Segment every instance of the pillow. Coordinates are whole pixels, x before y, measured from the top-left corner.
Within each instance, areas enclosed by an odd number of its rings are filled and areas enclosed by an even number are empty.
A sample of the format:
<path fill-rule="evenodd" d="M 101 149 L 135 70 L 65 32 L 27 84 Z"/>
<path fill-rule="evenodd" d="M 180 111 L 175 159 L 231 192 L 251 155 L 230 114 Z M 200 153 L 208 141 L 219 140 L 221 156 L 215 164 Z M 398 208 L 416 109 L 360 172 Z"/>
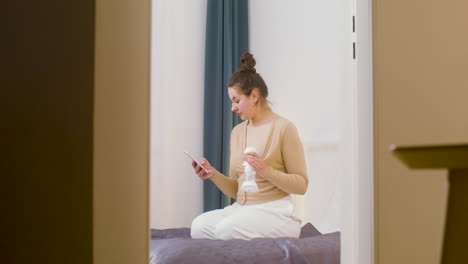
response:
<path fill-rule="evenodd" d="M 312 237 L 312 236 L 321 235 L 321 233 L 310 223 L 306 223 L 301 229 L 301 230 L 299 238 Z"/>

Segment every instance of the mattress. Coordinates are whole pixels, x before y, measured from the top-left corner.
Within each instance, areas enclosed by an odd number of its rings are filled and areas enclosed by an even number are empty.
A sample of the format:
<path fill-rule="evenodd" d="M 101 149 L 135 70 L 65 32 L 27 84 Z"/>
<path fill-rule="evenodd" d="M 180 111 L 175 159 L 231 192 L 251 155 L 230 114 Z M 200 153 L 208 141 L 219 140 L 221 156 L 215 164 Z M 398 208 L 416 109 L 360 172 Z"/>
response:
<path fill-rule="evenodd" d="M 279 263 L 307 263 L 336 264 L 340 263 L 340 233 L 336 232 L 325 234 L 321 234 L 310 223 L 303 226 L 301 230 L 301 234 L 299 238 L 257 238 L 250 240 L 242 240 L 238 239 L 228 240 L 196 239 L 190 239 L 190 228 L 185 228 L 163 229 L 164 230 L 152 229 L 151 232 L 152 236 L 150 254 L 150 264 L 178 264 L 189 263 L 193 264 L 204 263 Z"/>

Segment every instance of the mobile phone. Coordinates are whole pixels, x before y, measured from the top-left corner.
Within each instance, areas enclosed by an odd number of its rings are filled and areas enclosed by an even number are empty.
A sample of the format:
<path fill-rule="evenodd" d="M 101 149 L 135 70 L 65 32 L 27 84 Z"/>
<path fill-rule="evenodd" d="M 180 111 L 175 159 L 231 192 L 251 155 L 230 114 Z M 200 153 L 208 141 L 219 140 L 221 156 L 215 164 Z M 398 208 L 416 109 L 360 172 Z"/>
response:
<path fill-rule="evenodd" d="M 201 168 L 202 168 L 206 171 L 204 172 L 208 172 L 208 170 L 200 164 L 200 162 L 198 161 L 191 155 L 186 151 L 184 151 L 185 154 L 194 161 L 195 161 L 195 163 L 199 164 Z"/>

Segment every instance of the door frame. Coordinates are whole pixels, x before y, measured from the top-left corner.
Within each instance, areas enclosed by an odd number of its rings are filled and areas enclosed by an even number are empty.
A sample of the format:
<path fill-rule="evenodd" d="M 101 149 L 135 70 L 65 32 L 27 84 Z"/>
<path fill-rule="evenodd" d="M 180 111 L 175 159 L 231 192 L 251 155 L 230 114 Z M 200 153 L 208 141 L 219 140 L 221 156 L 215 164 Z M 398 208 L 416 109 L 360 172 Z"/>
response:
<path fill-rule="evenodd" d="M 341 239 L 341 263 L 348 264 L 370 264 L 375 262 L 374 185 L 374 170 L 373 151 L 374 147 L 373 122 L 373 97 L 372 30 L 372 0 L 350 0 L 351 10 L 351 18 L 355 15 L 355 34 L 350 36 L 350 43 L 355 42 L 356 60 L 355 58 L 349 78 L 352 85 L 343 93 L 342 132 L 343 147 L 340 151 L 340 160 L 344 166 L 340 172 L 342 181 L 341 187 L 343 192 L 341 223 L 342 228 Z"/>

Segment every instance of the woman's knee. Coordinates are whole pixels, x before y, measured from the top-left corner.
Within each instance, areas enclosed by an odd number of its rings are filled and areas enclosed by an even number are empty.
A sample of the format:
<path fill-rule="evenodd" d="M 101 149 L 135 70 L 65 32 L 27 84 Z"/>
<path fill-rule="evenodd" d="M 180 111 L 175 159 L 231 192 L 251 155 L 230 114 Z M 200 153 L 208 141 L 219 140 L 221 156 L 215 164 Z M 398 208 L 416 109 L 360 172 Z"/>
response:
<path fill-rule="evenodd" d="M 240 231 L 238 224 L 237 224 L 229 219 L 225 219 L 227 220 L 222 221 L 216 225 L 215 231 L 215 235 L 216 239 L 226 240 L 233 239 L 247 239 L 244 234 Z"/>
<path fill-rule="evenodd" d="M 198 216 L 192 221 L 191 228 L 191 237 L 195 239 L 200 239 L 205 238 L 214 239 L 215 237 L 214 233 L 215 225 L 213 222 L 212 215 L 208 214 L 209 213 L 205 213 Z"/>
<path fill-rule="evenodd" d="M 196 239 L 199 238 L 204 238 L 204 229 L 206 229 L 206 225 L 203 220 L 202 215 L 197 216 L 192 222 L 191 227 L 191 237 Z"/>
<path fill-rule="evenodd" d="M 225 219 L 216 225 L 215 234 L 216 239 L 221 239 L 225 240 L 230 239 L 251 239 L 261 237 L 277 238 L 278 237 L 299 237 L 300 227 L 300 222 L 288 217 L 281 217 L 262 212 L 262 211 L 254 210 L 256 211 L 246 211 L 242 214 L 238 214 Z"/>

